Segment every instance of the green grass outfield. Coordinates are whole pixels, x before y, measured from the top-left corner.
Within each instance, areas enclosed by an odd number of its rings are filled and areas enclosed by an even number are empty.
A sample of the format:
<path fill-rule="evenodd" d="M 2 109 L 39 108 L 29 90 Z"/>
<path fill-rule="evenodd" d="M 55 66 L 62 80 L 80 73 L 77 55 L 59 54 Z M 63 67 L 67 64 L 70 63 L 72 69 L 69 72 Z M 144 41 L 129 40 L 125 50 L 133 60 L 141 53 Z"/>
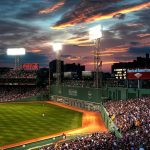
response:
<path fill-rule="evenodd" d="M 44 103 L 40 103 L 36 102 L 38 103 L 1 103 L 0 106 L 0 146 L 7 145 L 5 144 L 10 144 L 23 141 L 26 140 L 40 137 L 65 131 L 81 127 L 82 123 L 82 113 L 74 111 L 60 107 L 53 105 L 48 104 L 43 102 Z"/>

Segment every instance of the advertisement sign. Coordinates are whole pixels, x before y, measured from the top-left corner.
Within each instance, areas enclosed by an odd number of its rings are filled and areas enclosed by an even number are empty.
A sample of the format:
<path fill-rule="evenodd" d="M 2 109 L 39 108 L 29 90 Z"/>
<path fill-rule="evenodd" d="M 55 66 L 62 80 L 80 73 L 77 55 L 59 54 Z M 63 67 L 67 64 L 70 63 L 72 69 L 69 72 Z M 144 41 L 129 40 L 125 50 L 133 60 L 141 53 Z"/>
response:
<path fill-rule="evenodd" d="M 93 76 L 91 75 L 93 75 L 91 71 L 82 71 L 82 77 L 86 77 L 89 78 Z"/>
<path fill-rule="evenodd" d="M 27 70 L 38 70 L 39 68 L 39 64 L 37 63 L 27 63 L 22 65 L 22 69 Z"/>
<path fill-rule="evenodd" d="M 127 78 L 133 80 L 135 80 L 136 78 L 136 80 L 140 79 L 145 80 L 150 80 L 150 69 L 128 69 L 127 72 Z"/>
<path fill-rule="evenodd" d="M 78 95 L 77 90 L 71 89 L 68 90 L 68 95 L 73 96 L 77 96 Z"/>

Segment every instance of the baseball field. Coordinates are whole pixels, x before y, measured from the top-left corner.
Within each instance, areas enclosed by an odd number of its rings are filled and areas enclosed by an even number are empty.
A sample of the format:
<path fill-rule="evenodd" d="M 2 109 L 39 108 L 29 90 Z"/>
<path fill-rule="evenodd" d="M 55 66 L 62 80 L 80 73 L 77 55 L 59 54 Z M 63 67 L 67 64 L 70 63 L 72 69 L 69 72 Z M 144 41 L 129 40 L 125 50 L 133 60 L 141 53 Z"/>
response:
<path fill-rule="evenodd" d="M 58 106 L 45 103 L 41 103 L 35 102 L 37 103 L 1 103 L 0 106 L 0 146 L 11 144 L 31 139 L 40 137 L 57 133 L 73 129 L 78 128 L 82 126 L 82 113 L 78 112 Z"/>

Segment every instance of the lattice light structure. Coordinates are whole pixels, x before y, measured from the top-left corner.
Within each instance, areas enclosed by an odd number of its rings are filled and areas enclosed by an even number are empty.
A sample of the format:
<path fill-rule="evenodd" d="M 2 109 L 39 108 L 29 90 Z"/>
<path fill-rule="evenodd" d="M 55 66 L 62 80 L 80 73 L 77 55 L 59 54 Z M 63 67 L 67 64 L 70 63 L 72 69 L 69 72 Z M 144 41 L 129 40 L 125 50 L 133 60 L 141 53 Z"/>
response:
<path fill-rule="evenodd" d="M 99 88 L 103 87 L 102 86 L 102 67 L 101 52 L 101 46 L 100 48 L 101 44 L 102 33 L 102 29 L 101 25 L 97 25 L 99 26 L 96 26 L 92 28 L 90 28 L 89 33 L 89 39 L 93 41 L 94 43 L 94 87 Z"/>
<path fill-rule="evenodd" d="M 17 70 L 21 69 L 21 59 L 20 58 L 21 56 L 26 54 L 26 52 L 25 48 L 8 48 L 7 51 L 7 55 L 15 56 L 15 70 Z"/>
<path fill-rule="evenodd" d="M 53 49 L 56 54 L 56 61 L 57 59 L 56 64 L 56 76 L 57 74 L 56 79 L 56 84 L 59 85 L 61 84 L 61 66 L 60 53 L 62 49 L 62 43 L 53 43 L 52 45 Z"/>

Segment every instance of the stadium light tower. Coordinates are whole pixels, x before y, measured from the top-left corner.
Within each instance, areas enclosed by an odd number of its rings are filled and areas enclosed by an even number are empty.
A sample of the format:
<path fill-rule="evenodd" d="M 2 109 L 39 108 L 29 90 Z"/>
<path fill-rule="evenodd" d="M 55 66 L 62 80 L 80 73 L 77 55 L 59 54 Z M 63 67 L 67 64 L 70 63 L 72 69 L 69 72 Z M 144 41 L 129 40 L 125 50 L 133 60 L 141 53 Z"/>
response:
<path fill-rule="evenodd" d="M 100 55 L 101 53 L 100 44 L 102 36 L 102 29 L 101 25 L 98 25 L 89 29 L 89 39 L 94 42 L 94 85 L 97 89 L 98 88 L 102 87 L 102 61 Z"/>
<path fill-rule="evenodd" d="M 8 48 L 7 51 L 7 55 L 15 56 L 15 70 L 19 70 L 21 68 L 20 61 L 20 56 L 27 54 L 26 53 L 26 52 L 25 48 Z"/>
<path fill-rule="evenodd" d="M 53 50 L 56 54 L 56 76 L 57 74 L 56 79 L 56 84 L 59 85 L 61 84 L 61 63 L 60 56 L 60 52 L 62 49 L 62 43 L 54 43 L 52 44 Z"/>

